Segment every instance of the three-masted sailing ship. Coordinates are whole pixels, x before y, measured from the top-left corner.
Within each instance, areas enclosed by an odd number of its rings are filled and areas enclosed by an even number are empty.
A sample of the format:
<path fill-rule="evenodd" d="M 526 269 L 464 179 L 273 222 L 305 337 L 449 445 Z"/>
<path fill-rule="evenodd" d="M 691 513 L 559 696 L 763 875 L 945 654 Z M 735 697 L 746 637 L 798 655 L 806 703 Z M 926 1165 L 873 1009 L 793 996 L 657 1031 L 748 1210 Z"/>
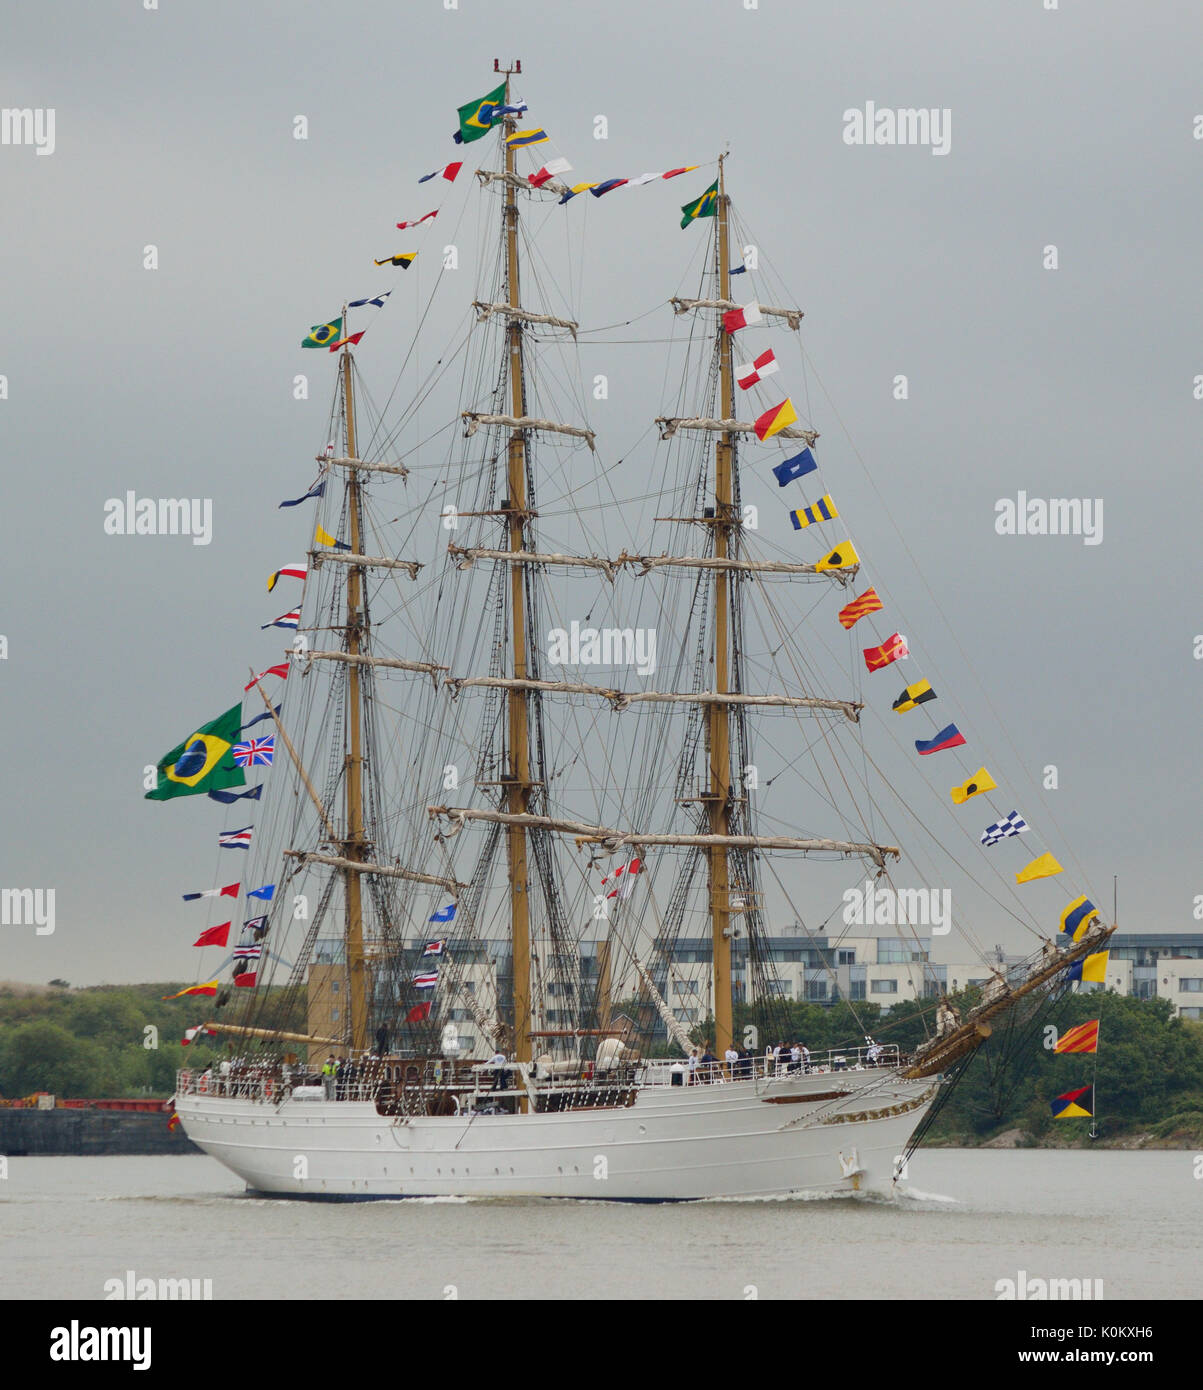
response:
<path fill-rule="evenodd" d="M 1112 931 L 1094 919 L 1065 945 L 1048 943 L 962 1020 L 938 998 L 939 1025 L 917 1051 L 865 1044 L 822 1054 L 774 1050 L 770 883 L 774 863 L 827 864 L 886 882 L 901 848 L 846 829 L 871 822 L 847 809 L 841 835 L 800 834 L 819 806 L 801 781 L 784 818 L 766 824 L 752 775 L 759 753 L 799 737 L 801 754 L 837 767 L 859 750 L 861 702 L 828 697 L 800 638 L 802 595 L 842 594 L 858 572 L 851 546 L 809 564 L 759 538 L 740 479 L 749 434 L 811 450 L 818 435 L 778 412 L 769 428 L 739 417 L 733 315 L 754 322 L 732 295 L 733 210 L 724 159 L 692 214 L 711 234 L 696 296 L 674 298 L 670 322 L 688 326 L 677 412 L 657 419 L 632 499 L 606 494 L 618 472 L 554 375 L 586 335 L 528 272 L 543 205 L 628 181 L 572 187 L 554 176 L 567 162 L 523 176 L 517 162 L 535 138 L 506 82 L 460 121 L 498 150 L 472 191 L 501 215 L 463 340 L 416 391 L 399 424 L 370 416 L 344 312 L 323 334 L 340 353 L 330 434 L 312 496 L 319 518 L 299 608 L 278 625 L 298 630 L 279 704 L 252 670 L 250 710 L 275 737 L 275 783 L 260 805 L 251 862 L 275 886 L 251 905 L 234 967 L 241 988 L 223 986 L 208 1024 L 237 1056 L 180 1073 L 175 1108 L 189 1137 L 261 1192 L 304 1196 L 523 1195 L 665 1200 L 889 1187 L 946 1074 L 973 1053 L 1000 1014 L 1050 988 Z M 710 1006 L 699 1026 L 669 995 L 666 966 L 680 940 L 700 922 L 710 962 Z M 459 376 L 459 409 L 424 439 L 414 423 L 427 396 Z M 801 310 L 757 305 L 757 320 L 797 331 Z M 769 1020 L 736 1031 L 736 1007 Z M 413 426 L 418 442 L 399 451 L 400 430 Z M 819 778 L 850 793 L 856 779 Z"/>

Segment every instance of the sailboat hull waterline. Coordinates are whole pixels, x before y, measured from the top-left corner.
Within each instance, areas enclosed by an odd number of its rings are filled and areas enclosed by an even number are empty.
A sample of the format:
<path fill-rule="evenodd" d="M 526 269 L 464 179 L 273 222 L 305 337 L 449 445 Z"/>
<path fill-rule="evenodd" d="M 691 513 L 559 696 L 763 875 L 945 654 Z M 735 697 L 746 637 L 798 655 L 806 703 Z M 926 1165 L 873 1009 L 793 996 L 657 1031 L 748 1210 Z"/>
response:
<path fill-rule="evenodd" d="M 653 1085 L 635 1089 L 633 1103 L 548 1114 L 475 1114 L 405 1117 L 382 1116 L 373 1101 L 302 1100 L 178 1094 L 176 1110 L 188 1137 L 259 1192 L 279 1196 L 342 1198 L 454 1197 L 551 1197 L 602 1200 L 654 1201 L 787 1196 L 807 1192 L 890 1192 L 908 1140 L 931 1106 L 937 1087 L 933 1078 L 909 1080 L 885 1068 L 692 1086 Z"/>

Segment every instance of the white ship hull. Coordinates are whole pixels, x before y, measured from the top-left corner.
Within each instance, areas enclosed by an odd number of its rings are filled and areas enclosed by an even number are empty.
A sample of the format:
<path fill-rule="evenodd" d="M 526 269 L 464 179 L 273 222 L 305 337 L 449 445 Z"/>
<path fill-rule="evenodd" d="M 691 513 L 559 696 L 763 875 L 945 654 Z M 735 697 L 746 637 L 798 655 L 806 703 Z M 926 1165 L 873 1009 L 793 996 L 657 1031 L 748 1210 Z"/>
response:
<path fill-rule="evenodd" d="M 723 1197 L 767 1197 L 814 1191 L 889 1191 L 897 1160 L 936 1096 L 933 1080 L 906 1080 L 890 1068 L 686 1086 L 639 1087 L 632 1105 L 551 1113 L 398 1117 L 381 1116 L 372 1101 L 275 1100 L 180 1094 L 175 1105 L 185 1131 L 198 1145 L 261 1193 L 313 1197 L 376 1198 L 416 1196 L 545 1197 L 615 1200 L 681 1200 Z"/>

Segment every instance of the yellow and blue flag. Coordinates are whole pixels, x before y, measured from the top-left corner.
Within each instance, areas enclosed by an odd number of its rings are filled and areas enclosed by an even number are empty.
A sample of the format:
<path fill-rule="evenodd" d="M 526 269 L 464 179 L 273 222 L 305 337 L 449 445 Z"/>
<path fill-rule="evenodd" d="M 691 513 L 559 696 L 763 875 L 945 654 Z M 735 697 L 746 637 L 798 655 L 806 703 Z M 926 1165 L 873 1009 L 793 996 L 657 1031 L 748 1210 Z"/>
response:
<path fill-rule="evenodd" d="M 794 529 L 803 529 L 813 524 L 838 517 L 839 513 L 830 495 L 824 495 L 817 503 L 791 512 L 791 517 Z"/>
<path fill-rule="evenodd" d="M 1069 935 L 1076 941 L 1081 940 L 1093 920 L 1099 916 L 1098 909 L 1083 895 L 1069 904 L 1061 914 L 1060 923 L 1060 930 Z"/>
<path fill-rule="evenodd" d="M 1066 983 L 1077 981 L 1085 983 L 1105 983 L 1106 971 L 1109 959 L 1109 949 L 1101 952 L 1090 954 L 1072 963 L 1066 971 L 1065 979 Z"/>
<path fill-rule="evenodd" d="M 505 144 L 510 148 L 520 148 L 546 142 L 549 138 L 545 130 L 540 128 L 531 130 L 517 131 L 505 137 Z"/>

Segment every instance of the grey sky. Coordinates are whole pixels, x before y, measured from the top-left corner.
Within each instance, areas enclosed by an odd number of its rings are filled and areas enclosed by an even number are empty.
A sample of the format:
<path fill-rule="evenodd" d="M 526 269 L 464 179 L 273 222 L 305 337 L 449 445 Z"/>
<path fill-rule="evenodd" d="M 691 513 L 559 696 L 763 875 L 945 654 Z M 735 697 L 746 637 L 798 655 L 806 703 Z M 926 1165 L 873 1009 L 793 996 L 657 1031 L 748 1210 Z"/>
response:
<path fill-rule="evenodd" d="M 144 803 L 140 771 L 198 722 L 233 704 L 250 663 L 277 659 L 267 613 L 266 573 L 304 553 L 308 519 L 275 510 L 309 482 L 328 407 L 326 355 L 297 351 L 300 335 L 350 297 L 393 285 L 409 300 L 358 360 L 383 399 L 414 323 L 412 289 L 370 265 L 407 240 L 392 225 L 435 204 L 414 180 L 454 157 L 455 107 L 489 89 L 493 57 L 523 59 L 517 90 L 586 180 L 707 161 L 730 142 L 732 191 L 757 240 L 806 312 L 801 341 L 877 485 L 874 491 L 812 378 L 810 417 L 846 467 L 840 495 L 857 539 L 942 671 L 957 675 L 956 719 L 999 755 L 991 769 L 1054 848 L 1075 852 L 1103 903 L 1118 872 L 1124 930 L 1190 930 L 1198 878 L 1200 565 L 1197 541 L 1200 348 L 1198 66 L 1203 17 L 1188 4 L 890 4 L 611 0 L 598 4 L 290 3 L 72 3 L 8 15 L 0 105 L 56 109 L 56 151 L 1 146 L 6 229 L 0 437 L 6 462 L 2 681 L 7 795 L 0 886 L 56 889 L 56 932 L 4 925 L 0 977 L 80 983 L 189 977 L 190 918 L 178 895 L 240 876 L 212 847 L 212 802 Z M 678 206 L 705 186 L 694 176 L 558 213 L 589 216 L 584 325 L 640 315 L 673 294 L 696 246 L 676 225 Z M 105 536 L 103 501 L 127 492 L 214 499 L 214 542 Z M 1031 496 L 1105 498 L 1105 540 L 996 536 L 994 503 L 1023 489 Z M 843 112 L 877 106 L 951 109 L 951 153 L 845 145 Z M 623 422 L 660 413 L 658 367 L 595 423 L 612 458 L 639 432 Z M 1046 763 L 1059 766 L 1058 792 L 1031 790 Z M 312 379 L 307 403 L 290 396 L 296 372 Z M 1018 947 L 1005 922 L 980 934 Z M 160 270 L 141 268 L 147 243 L 159 247 Z M 892 399 L 897 373 L 908 375 L 910 400 Z M 592 139 L 595 115 L 609 117 L 609 140 Z M 296 114 L 309 118 L 309 140 L 291 138 Z M 1058 270 L 1041 267 L 1047 244 L 1059 248 Z M 1003 719 L 1017 762 L 982 693 Z"/>

